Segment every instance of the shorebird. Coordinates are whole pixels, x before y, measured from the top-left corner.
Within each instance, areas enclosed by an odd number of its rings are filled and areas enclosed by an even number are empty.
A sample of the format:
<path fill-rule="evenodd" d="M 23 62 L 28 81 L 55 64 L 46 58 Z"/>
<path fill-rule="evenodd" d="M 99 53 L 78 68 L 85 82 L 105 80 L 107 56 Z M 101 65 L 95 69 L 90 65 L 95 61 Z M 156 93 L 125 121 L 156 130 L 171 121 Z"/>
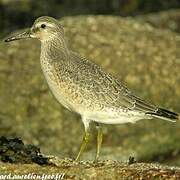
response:
<path fill-rule="evenodd" d="M 78 161 L 88 142 L 90 133 L 90 123 L 92 122 L 96 123 L 97 131 L 97 143 L 95 160 L 99 159 L 99 155 L 102 141 L 102 129 L 100 123 L 109 124 L 134 123 L 139 120 L 156 118 L 174 122 L 179 119 L 179 115 L 166 109 L 160 108 L 145 101 L 135 95 L 123 85 L 120 80 L 107 73 L 100 67 L 92 62 L 69 49 L 65 40 L 65 36 L 63 28 L 59 21 L 51 17 L 43 16 L 36 19 L 31 28 L 23 32 L 5 39 L 5 42 L 28 38 L 33 38 L 41 40 L 41 46 L 40 63 L 46 80 L 55 98 L 65 107 L 71 111 L 78 113 L 81 116 L 85 129 L 84 137 L 78 154 L 76 158 Z"/>

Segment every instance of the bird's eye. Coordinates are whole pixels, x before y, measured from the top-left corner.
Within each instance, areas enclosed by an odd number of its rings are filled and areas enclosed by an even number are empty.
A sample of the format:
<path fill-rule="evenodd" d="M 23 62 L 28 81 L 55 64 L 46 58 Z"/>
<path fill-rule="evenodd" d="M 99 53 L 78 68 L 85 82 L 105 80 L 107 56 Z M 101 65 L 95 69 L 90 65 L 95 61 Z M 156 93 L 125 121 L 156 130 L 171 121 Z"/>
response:
<path fill-rule="evenodd" d="M 44 28 L 47 26 L 45 24 L 41 24 L 41 28 L 45 29 Z"/>

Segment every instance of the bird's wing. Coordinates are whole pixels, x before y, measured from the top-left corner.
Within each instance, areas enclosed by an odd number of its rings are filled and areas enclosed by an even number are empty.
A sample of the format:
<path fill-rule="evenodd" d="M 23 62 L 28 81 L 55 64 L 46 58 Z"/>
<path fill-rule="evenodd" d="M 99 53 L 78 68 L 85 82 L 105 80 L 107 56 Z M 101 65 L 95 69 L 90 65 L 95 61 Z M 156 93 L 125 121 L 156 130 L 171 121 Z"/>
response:
<path fill-rule="evenodd" d="M 107 80 L 106 80 L 107 78 L 112 80 L 112 84 L 110 88 L 109 89 L 109 93 L 107 94 L 113 94 L 116 92 L 114 91 L 119 92 L 117 96 L 116 97 L 116 101 L 117 105 L 119 104 L 127 110 L 130 111 L 137 111 L 146 113 L 147 112 L 155 112 L 157 111 L 157 107 L 143 100 L 135 95 L 125 86 L 117 79 L 109 75 L 110 76 L 107 76 L 104 82 L 105 84 Z"/>
<path fill-rule="evenodd" d="M 147 112 L 155 112 L 157 111 L 157 107 L 148 103 L 136 96 L 130 91 L 121 83 L 119 79 L 117 79 L 104 71 L 97 65 L 90 61 L 74 53 L 72 53 L 72 56 L 75 63 L 74 64 L 73 70 L 78 69 L 78 72 L 73 75 L 79 78 L 76 78 L 80 81 L 84 81 L 83 84 L 78 83 L 81 87 L 79 88 L 82 88 L 82 92 L 86 90 L 89 94 L 89 96 L 92 94 L 91 100 L 92 98 L 95 104 L 96 100 L 104 106 L 104 107 L 109 108 L 119 108 L 123 109 L 127 111 L 137 111 L 146 113 Z M 78 77 L 78 73 L 79 71 L 79 75 Z"/>

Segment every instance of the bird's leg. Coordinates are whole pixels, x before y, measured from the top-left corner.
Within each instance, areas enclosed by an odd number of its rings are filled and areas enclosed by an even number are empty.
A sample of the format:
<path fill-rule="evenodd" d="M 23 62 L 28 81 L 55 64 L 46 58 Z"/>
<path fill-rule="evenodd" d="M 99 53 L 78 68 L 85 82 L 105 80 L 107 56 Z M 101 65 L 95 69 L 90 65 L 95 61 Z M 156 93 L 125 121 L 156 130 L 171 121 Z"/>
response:
<path fill-rule="evenodd" d="M 78 154 L 75 160 L 78 161 L 87 144 L 89 140 L 89 132 L 87 131 L 85 131 L 82 143 Z"/>
<path fill-rule="evenodd" d="M 85 120 L 87 119 L 82 119 L 85 127 L 85 130 L 82 143 L 80 147 L 79 153 L 78 154 L 75 160 L 78 161 L 87 144 L 89 140 L 89 134 L 90 136 L 89 129 L 89 121 Z"/>
<path fill-rule="evenodd" d="M 95 161 L 97 161 L 99 157 L 101 147 L 103 136 L 102 127 L 98 124 L 96 124 L 97 134 L 97 145 L 96 152 Z"/>

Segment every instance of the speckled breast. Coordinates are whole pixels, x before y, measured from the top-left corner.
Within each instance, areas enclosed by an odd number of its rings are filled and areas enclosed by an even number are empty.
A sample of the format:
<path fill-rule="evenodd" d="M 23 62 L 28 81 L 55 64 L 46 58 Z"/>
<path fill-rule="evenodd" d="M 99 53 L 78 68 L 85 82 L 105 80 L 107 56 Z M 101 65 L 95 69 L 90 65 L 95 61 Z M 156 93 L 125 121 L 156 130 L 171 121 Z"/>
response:
<path fill-rule="evenodd" d="M 65 107 L 70 110 L 73 111 L 75 111 L 75 108 L 73 104 L 71 95 L 68 91 L 69 87 L 68 89 L 66 82 L 59 78 L 60 70 L 57 72 L 55 68 L 51 63 L 44 59 L 42 60 L 41 58 L 41 67 L 46 80 L 52 92 L 52 93 L 58 101 L 60 103 Z"/>

